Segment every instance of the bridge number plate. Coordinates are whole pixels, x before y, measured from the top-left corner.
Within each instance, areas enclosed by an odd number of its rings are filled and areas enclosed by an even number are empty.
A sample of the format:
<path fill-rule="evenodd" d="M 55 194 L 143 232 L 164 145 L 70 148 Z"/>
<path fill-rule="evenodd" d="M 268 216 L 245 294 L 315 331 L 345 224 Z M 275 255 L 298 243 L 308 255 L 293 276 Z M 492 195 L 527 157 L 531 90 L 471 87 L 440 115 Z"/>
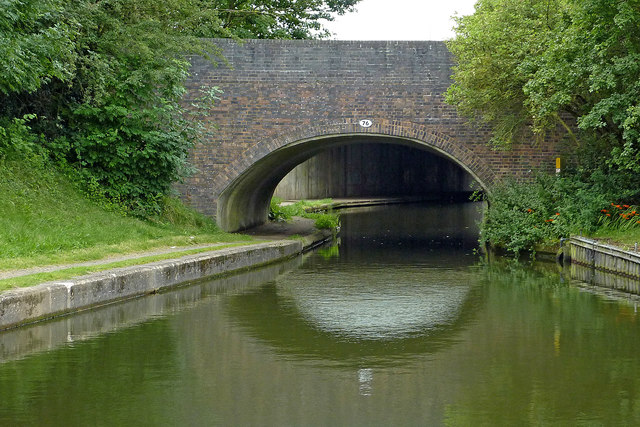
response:
<path fill-rule="evenodd" d="M 364 120 L 360 120 L 359 123 L 361 127 L 368 128 L 372 126 L 373 122 L 372 120 L 366 119 L 362 119 Z"/>

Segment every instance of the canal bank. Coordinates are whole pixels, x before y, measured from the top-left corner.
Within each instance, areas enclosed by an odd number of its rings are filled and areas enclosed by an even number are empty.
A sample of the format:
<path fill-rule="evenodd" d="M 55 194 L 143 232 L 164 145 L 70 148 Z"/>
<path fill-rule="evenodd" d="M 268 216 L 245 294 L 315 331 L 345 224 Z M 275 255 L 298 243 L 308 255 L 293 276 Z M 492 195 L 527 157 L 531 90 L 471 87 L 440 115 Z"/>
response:
<path fill-rule="evenodd" d="M 120 301 L 155 293 L 191 283 L 200 279 L 215 277 L 251 269 L 292 258 L 332 238 L 332 233 L 325 230 L 316 231 L 310 221 L 298 221 L 288 226 L 280 225 L 278 229 L 267 228 L 259 228 L 250 233 L 256 238 L 273 240 L 267 242 L 222 249 L 129 267 L 118 268 L 75 278 L 43 283 L 32 287 L 9 290 L 0 294 L 0 330 L 7 329 Z"/>
<path fill-rule="evenodd" d="M 565 244 L 562 249 L 563 257 L 563 262 L 585 266 L 597 270 L 631 278 L 636 280 L 640 279 L 640 252 L 624 250 L 615 246 L 606 244 L 579 236 L 573 236 L 565 242 Z"/>
<path fill-rule="evenodd" d="M 621 247 L 605 243 L 600 241 L 579 236 L 572 236 L 563 240 L 562 238 L 559 245 L 547 245 L 536 248 L 536 259 L 543 260 L 550 260 L 554 258 L 557 263 L 563 267 L 565 272 L 569 277 L 595 289 L 611 290 L 633 295 L 640 295 L 640 253 L 635 250 L 626 250 Z"/>
<path fill-rule="evenodd" d="M 333 250 L 312 251 L 288 261 L 155 294 L 7 331 L 0 342 L 0 425 L 40 425 L 45 418 L 50 426 L 91 425 L 100 420 L 109 425 L 136 425 L 142 413 L 150 425 L 477 425 L 528 425 L 534 417 L 540 423 L 617 425 L 640 424 L 640 415 L 626 403 L 640 391 L 638 300 L 595 291 L 567 278 L 551 263 L 483 262 L 477 253 L 477 204 L 460 206 L 386 206 L 351 210 L 341 214 L 341 245 Z"/>

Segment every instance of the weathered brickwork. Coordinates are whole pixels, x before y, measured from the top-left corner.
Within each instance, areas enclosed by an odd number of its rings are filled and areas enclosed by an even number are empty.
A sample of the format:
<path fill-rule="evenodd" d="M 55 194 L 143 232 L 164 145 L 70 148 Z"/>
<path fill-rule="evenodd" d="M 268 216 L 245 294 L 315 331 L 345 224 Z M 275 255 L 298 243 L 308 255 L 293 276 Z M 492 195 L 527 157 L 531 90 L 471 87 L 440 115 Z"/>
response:
<path fill-rule="evenodd" d="M 310 153 L 297 152 L 296 164 L 305 159 L 322 145 L 335 142 L 334 137 L 358 136 L 384 141 L 425 146 L 454 160 L 486 187 L 507 176 L 525 180 L 532 170 L 554 168 L 553 160 L 558 153 L 558 136 L 549 136 L 544 142 L 518 146 L 511 151 L 493 151 L 487 145 L 489 129 L 469 127 L 443 99 L 443 94 L 450 84 L 452 57 L 443 42 L 421 41 L 399 42 L 249 40 L 241 44 L 228 40 L 216 40 L 226 61 L 213 65 L 200 58 L 194 58 L 187 102 L 194 97 L 201 86 L 218 86 L 225 92 L 208 119 L 208 132 L 205 139 L 192 153 L 192 161 L 200 172 L 179 188 L 185 199 L 196 208 L 209 215 L 215 215 L 219 198 L 244 175 L 272 153 L 292 145 L 308 144 Z M 359 124 L 362 119 L 372 120 L 372 126 L 364 127 Z M 276 173 L 283 176 L 294 164 Z"/>

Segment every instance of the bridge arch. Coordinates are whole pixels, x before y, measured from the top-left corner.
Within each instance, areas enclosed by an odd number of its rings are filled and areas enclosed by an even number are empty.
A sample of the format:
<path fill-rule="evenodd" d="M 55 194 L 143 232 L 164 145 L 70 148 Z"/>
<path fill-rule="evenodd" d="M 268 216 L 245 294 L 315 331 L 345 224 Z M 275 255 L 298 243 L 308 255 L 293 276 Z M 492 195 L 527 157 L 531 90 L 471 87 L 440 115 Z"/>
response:
<path fill-rule="evenodd" d="M 437 128 L 410 122 L 379 120 L 373 118 L 371 127 L 363 127 L 358 119 L 345 120 L 339 123 L 316 123 L 296 128 L 292 131 L 274 138 L 259 141 L 243 152 L 239 157 L 224 168 L 215 181 L 213 192 L 217 203 L 217 221 L 221 228 L 228 231 L 237 231 L 261 224 L 267 219 L 270 200 L 277 185 L 294 167 L 324 150 L 337 146 L 367 142 L 379 142 L 409 146 L 432 152 L 449 159 L 458 165 L 471 175 L 483 189 L 488 190 L 495 181 L 496 177 L 489 164 L 461 143 Z"/>

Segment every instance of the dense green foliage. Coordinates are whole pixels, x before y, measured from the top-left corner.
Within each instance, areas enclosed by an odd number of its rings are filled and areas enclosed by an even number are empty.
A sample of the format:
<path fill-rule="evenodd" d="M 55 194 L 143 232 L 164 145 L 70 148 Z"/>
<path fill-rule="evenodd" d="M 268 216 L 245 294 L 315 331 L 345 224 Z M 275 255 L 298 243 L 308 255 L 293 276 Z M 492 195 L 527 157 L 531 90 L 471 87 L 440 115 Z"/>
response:
<path fill-rule="evenodd" d="M 524 2 L 513 0 L 479 0 L 474 15 L 458 18 L 457 37 L 448 44 L 458 62 L 454 74 L 455 82 L 448 91 L 448 100 L 457 106 L 462 114 L 487 122 L 495 130 L 494 143 L 509 144 L 529 135 L 526 130 L 539 134 L 570 117 L 574 118 L 580 131 L 606 139 L 610 145 L 613 164 L 639 172 L 637 149 L 640 138 L 637 101 L 640 94 L 640 35 L 637 30 L 640 23 L 640 1 L 611 2 L 607 0 L 535 0 Z"/>
<path fill-rule="evenodd" d="M 6 95 L 13 92 L 34 91 L 53 78 L 65 80 L 73 71 L 73 52 L 76 29 L 64 22 L 63 15 L 63 1 L 59 0 L 3 0 L 0 4 L 0 94 Z"/>
<path fill-rule="evenodd" d="M 626 200 L 615 197 L 620 194 L 610 187 L 613 183 L 603 176 L 596 177 L 591 181 L 574 179 L 576 177 L 556 177 L 540 174 L 533 183 L 506 182 L 496 187 L 490 197 L 490 206 L 486 213 L 481 230 L 481 240 L 494 246 L 503 248 L 515 254 L 530 250 L 538 243 L 546 241 L 556 241 L 561 237 L 567 237 L 571 234 L 592 234 L 603 228 L 636 228 L 640 230 L 638 226 L 640 207 L 621 202 L 615 203 L 609 200 Z"/>
<path fill-rule="evenodd" d="M 205 44 L 197 38 L 180 32 L 170 14 L 174 2 L 157 3 L 145 0 L 127 1 L 121 0 L 60 2 L 32 0 L 26 2 L 6 0 L 9 13 L 5 15 L 0 37 L 10 41 L 7 56 L 14 59 L 0 73 L 0 117 L 0 135 L 19 125 L 16 119 L 29 118 L 29 128 L 23 127 L 32 135 L 28 139 L 55 159 L 74 166 L 87 185 L 99 188 L 103 195 L 122 204 L 138 215 L 159 214 L 160 201 L 171 185 L 188 171 L 186 160 L 188 150 L 197 139 L 198 125 L 180 103 L 189 66 L 186 54 L 195 53 L 205 54 Z M 14 62 L 21 72 L 15 73 Z"/>
<path fill-rule="evenodd" d="M 493 142 L 498 145 L 508 144 L 525 136 L 525 131 L 540 124 L 531 119 L 532 114 L 527 107 L 528 101 L 524 88 L 535 76 L 537 69 L 537 60 L 547 47 L 553 43 L 557 28 L 564 16 L 564 0 L 534 0 L 530 1 L 508 0 L 479 0 L 476 5 L 476 12 L 472 15 L 457 18 L 456 37 L 447 44 L 458 62 L 454 70 L 454 83 L 447 91 L 447 101 L 457 106 L 459 112 L 473 119 L 488 123 L 494 131 Z"/>
<path fill-rule="evenodd" d="M 547 130 L 563 125 L 570 139 L 576 143 L 576 154 L 561 178 L 542 177 L 530 185 L 507 183 L 493 192 L 483 234 L 484 240 L 518 251 L 531 248 L 535 242 L 580 231 L 594 233 L 598 228 L 614 226 L 603 211 L 612 205 L 640 205 L 640 31 L 640 0 L 613 2 L 606 0 L 478 0 L 475 14 L 457 19 L 457 37 L 448 43 L 458 62 L 454 72 L 454 83 L 447 92 L 447 98 L 463 115 L 493 128 L 493 143 L 503 148 L 533 138 L 542 138 Z M 616 221 L 617 225 L 628 227 L 638 221 Z"/>
<path fill-rule="evenodd" d="M 216 88 L 207 91 L 189 106 L 182 102 L 190 66 L 187 55 L 213 56 L 216 47 L 202 37 L 268 37 L 307 38 L 323 34 L 319 19 L 350 10 L 357 0 L 320 0 L 286 1 L 262 0 L 258 2 L 218 0 L 203 1 L 171 0 L 160 2 L 152 0 L 0 0 L 0 158 L 12 153 L 44 152 L 60 163 L 72 166 L 87 187 L 140 216 L 158 215 L 171 185 L 192 171 L 187 162 L 188 151 L 198 139 L 201 129 L 197 116 L 213 106 L 217 92 Z"/>
<path fill-rule="evenodd" d="M 210 0 L 195 2 L 207 9 L 213 10 L 215 15 L 210 22 L 216 22 L 220 27 L 211 29 L 210 24 L 207 31 L 200 31 L 200 35 L 209 37 L 213 35 L 219 37 L 300 39 L 328 36 L 327 30 L 322 27 L 321 20 L 333 20 L 333 14 L 343 14 L 351 10 L 361 0 Z"/>

